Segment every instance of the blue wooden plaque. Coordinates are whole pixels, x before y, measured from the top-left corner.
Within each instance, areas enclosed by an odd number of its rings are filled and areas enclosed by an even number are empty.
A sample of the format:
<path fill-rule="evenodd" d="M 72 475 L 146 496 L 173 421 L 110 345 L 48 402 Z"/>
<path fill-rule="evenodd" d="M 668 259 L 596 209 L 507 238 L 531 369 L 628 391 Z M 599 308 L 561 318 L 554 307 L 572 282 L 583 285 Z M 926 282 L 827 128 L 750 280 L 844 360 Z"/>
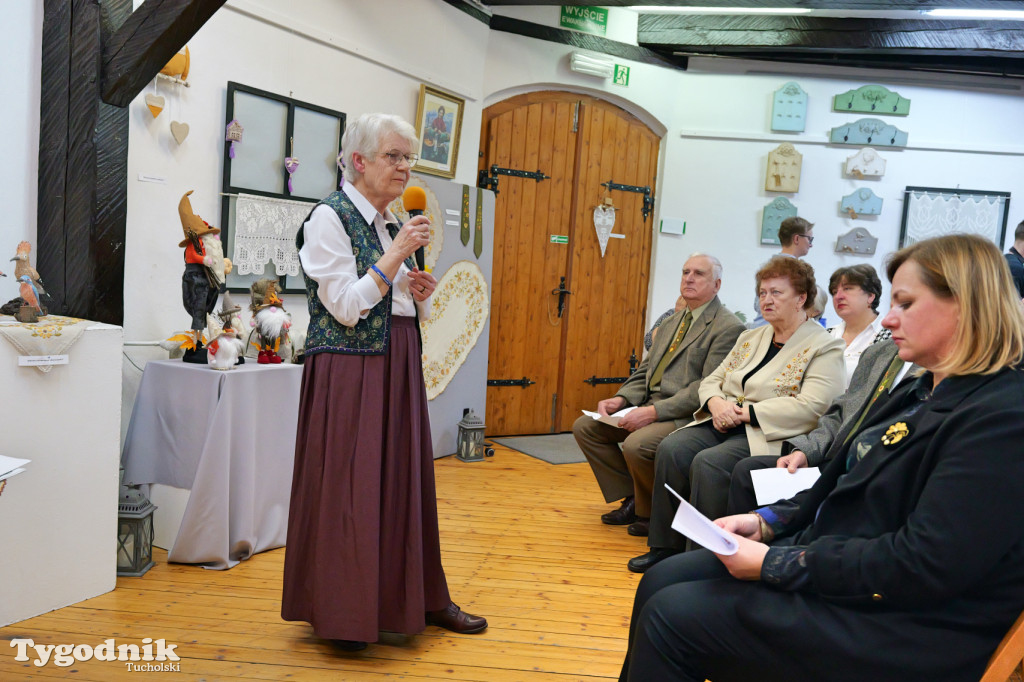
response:
<path fill-rule="evenodd" d="M 840 209 L 842 213 L 849 213 L 851 209 L 856 215 L 879 215 L 882 209 L 883 199 L 879 197 L 869 188 L 861 188 L 856 190 L 852 193 L 842 198 Z"/>
<path fill-rule="evenodd" d="M 796 217 L 798 213 L 797 209 L 786 197 L 777 197 L 763 208 L 760 244 L 781 245 L 778 236 L 779 227 L 783 220 L 790 217 Z"/>
<path fill-rule="evenodd" d="M 852 145 L 866 145 L 900 147 L 907 145 L 908 134 L 881 120 L 872 118 L 865 118 L 854 122 L 833 128 L 830 137 L 830 142 L 835 144 Z"/>
<path fill-rule="evenodd" d="M 885 115 L 896 115 L 905 116 L 909 114 L 910 100 L 880 85 L 866 85 L 859 88 L 833 97 L 833 111 L 844 111 Z"/>
<path fill-rule="evenodd" d="M 772 131 L 784 131 L 801 132 L 805 130 L 807 105 L 807 93 L 795 82 L 787 82 L 779 90 L 775 91 L 773 98 L 772 120 L 771 127 Z"/>

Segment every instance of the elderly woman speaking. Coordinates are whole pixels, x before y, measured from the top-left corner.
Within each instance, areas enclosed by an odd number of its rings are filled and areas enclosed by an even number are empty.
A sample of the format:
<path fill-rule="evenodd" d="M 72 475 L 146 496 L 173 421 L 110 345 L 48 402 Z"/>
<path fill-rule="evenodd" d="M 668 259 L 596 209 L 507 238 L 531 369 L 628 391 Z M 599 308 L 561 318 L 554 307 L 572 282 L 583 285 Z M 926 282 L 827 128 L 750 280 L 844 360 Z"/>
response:
<path fill-rule="evenodd" d="M 700 385 L 699 396 L 702 406 L 694 415 L 695 421 L 665 438 L 658 447 L 648 543 L 651 551 L 628 561 L 630 571 L 640 572 L 684 548 L 685 539 L 670 528 L 676 506 L 666 484 L 712 519 L 725 513 L 732 469 L 739 460 L 750 455 L 780 454 L 782 440 L 811 431 L 834 398 L 844 390 L 843 341 L 831 337 L 819 324 L 807 318 L 817 287 L 812 266 L 798 259 L 776 255 L 756 273 L 756 284 L 762 314 L 769 324 L 741 333 L 728 357 Z"/>
<path fill-rule="evenodd" d="M 891 331 L 900 359 L 926 368 L 925 374 L 899 384 L 888 401 L 867 405 L 850 437 L 832 443 L 829 464 L 810 491 L 749 513 L 718 519 L 715 523 L 734 534 L 739 551 L 726 557 L 703 550 L 672 557 L 647 572 L 638 587 L 622 680 L 747 681 L 905 682 L 911 680 L 977 681 L 1000 640 L 1024 607 L 1024 457 L 1024 376 L 1019 368 L 1024 352 L 1024 317 L 1004 260 L 994 244 L 976 235 L 956 235 L 918 242 L 896 253 L 886 268 L 892 284 L 892 305 L 882 324 Z"/>
<path fill-rule="evenodd" d="M 301 391 L 284 574 L 282 618 L 309 622 L 318 636 L 339 641 L 341 649 L 358 651 L 384 631 L 414 635 L 430 623 L 467 635 L 487 628 L 485 619 L 462 612 L 450 599 L 441 561 L 430 430 L 416 317 L 428 317 L 436 279 L 415 267 L 411 256 L 429 241 L 429 219 L 417 215 L 401 226 L 387 207 L 405 190 L 418 143 L 412 126 L 397 116 L 369 113 L 348 124 L 343 139 L 346 184 L 315 207 L 298 233 L 297 243 L 305 280 L 310 318 Z"/>

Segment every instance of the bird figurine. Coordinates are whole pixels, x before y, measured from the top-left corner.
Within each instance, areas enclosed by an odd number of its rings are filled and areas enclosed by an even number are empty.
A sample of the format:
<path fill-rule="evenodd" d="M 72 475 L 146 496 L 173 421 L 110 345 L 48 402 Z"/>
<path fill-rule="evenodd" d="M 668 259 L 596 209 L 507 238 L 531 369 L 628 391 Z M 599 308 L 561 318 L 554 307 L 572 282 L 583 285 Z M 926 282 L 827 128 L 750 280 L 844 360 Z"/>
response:
<path fill-rule="evenodd" d="M 23 241 L 18 244 L 15 256 L 9 260 L 16 262 L 14 274 L 14 277 L 20 281 L 23 275 L 27 275 L 31 280 L 37 294 L 46 294 L 45 290 L 38 272 L 31 266 L 30 262 L 31 244 L 27 241 Z"/>
<path fill-rule="evenodd" d="M 29 276 L 24 274 L 18 278 L 20 282 L 20 294 L 26 305 L 35 310 L 37 314 L 42 315 L 42 310 L 39 303 L 37 290 Z"/>
<path fill-rule="evenodd" d="M 235 329 L 229 325 L 222 328 L 219 321 L 213 316 L 208 316 L 208 324 L 211 340 L 206 347 L 208 365 L 214 369 L 227 371 L 234 368 L 238 362 L 241 354 L 244 350 L 244 344 L 242 340 L 237 338 Z"/>
<path fill-rule="evenodd" d="M 254 314 L 250 324 L 255 328 L 250 337 L 250 343 L 258 349 L 257 363 L 262 364 L 278 364 L 284 361 L 280 353 L 288 342 L 288 331 L 291 326 L 290 314 L 284 310 L 282 301 L 277 294 L 277 280 L 266 278 L 256 281 L 251 287 L 251 298 L 250 311 Z"/>

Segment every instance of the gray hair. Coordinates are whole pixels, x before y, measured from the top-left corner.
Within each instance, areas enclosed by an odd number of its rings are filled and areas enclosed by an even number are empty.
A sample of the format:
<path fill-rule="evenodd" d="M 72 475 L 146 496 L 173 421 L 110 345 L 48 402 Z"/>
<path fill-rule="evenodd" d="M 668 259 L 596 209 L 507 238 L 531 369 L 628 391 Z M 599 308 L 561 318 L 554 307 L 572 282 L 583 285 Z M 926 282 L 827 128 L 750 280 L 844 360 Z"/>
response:
<path fill-rule="evenodd" d="M 369 159 L 378 152 L 383 139 L 394 132 L 408 142 L 413 152 L 419 148 L 419 142 L 414 127 L 399 116 L 381 113 L 362 114 L 354 121 L 347 123 L 342 139 L 342 151 L 340 158 L 344 165 L 344 176 L 347 181 L 355 181 L 362 175 L 355 168 L 352 159 L 352 154 L 357 153 Z"/>
<path fill-rule="evenodd" d="M 708 254 L 700 252 L 694 252 L 688 256 L 687 260 L 688 260 L 698 257 L 707 258 L 712 264 L 713 279 L 719 280 L 722 278 L 723 268 L 721 261 L 717 258 Z"/>

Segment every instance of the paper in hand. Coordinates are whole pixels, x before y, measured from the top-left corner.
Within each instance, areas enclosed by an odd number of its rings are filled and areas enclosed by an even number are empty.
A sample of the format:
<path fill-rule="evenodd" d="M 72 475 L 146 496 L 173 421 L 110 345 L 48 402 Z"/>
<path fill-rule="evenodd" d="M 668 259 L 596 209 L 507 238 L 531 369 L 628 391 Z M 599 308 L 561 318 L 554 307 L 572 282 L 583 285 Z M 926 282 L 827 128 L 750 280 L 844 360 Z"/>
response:
<path fill-rule="evenodd" d="M 820 476 L 820 469 L 816 467 L 805 467 L 797 469 L 795 473 L 791 473 L 785 468 L 775 468 L 756 470 L 751 471 L 751 476 L 758 505 L 768 505 L 784 499 L 789 499 L 798 493 L 811 487 Z"/>
<path fill-rule="evenodd" d="M 719 555 L 732 555 L 738 551 L 738 544 L 733 535 L 715 524 L 685 500 L 679 494 L 666 484 L 665 488 L 676 497 L 680 503 L 672 523 L 672 528 L 698 544 Z"/>
<path fill-rule="evenodd" d="M 589 416 L 598 421 L 617 427 L 619 426 L 619 420 L 627 414 L 637 408 L 635 407 L 628 407 L 618 411 L 613 414 L 603 418 L 598 412 L 594 412 L 582 410 L 583 414 Z"/>

